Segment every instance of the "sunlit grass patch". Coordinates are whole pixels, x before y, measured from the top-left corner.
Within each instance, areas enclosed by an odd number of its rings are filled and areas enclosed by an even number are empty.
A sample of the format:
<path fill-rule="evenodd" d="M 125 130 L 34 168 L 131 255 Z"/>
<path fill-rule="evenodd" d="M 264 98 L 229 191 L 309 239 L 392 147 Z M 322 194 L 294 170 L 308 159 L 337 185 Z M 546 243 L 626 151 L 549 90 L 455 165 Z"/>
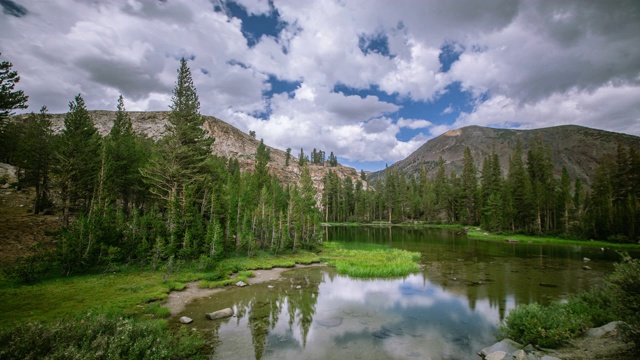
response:
<path fill-rule="evenodd" d="M 418 271 L 420 266 L 416 263 L 420 260 L 420 253 L 386 247 L 381 245 L 325 242 L 323 248 L 322 258 L 328 262 L 328 264 L 335 267 L 338 273 L 360 278 L 383 277 L 396 277 L 405 276 Z"/>
<path fill-rule="evenodd" d="M 623 249 L 636 249 L 640 246 L 633 244 L 622 244 L 603 241 L 591 240 L 582 240 L 570 239 L 547 236 L 536 236 L 517 234 L 495 234 L 486 232 L 482 230 L 471 229 L 467 231 L 467 237 L 471 239 L 499 241 L 512 241 L 522 243 L 558 244 L 559 245 L 573 245 L 610 248 Z"/>

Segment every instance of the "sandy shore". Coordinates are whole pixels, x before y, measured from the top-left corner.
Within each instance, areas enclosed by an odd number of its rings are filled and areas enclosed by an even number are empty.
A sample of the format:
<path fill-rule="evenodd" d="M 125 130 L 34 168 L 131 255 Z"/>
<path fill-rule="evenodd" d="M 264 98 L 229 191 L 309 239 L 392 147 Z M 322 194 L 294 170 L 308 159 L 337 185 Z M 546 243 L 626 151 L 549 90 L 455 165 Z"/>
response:
<path fill-rule="evenodd" d="M 174 316 L 184 310 L 187 303 L 198 298 L 208 297 L 216 293 L 224 291 L 228 288 L 205 289 L 199 288 L 198 281 L 185 284 L 187 285 L 185 289 L 181 291 L 173 291 L 169 293 L 165 307 L 169 308 L 171 315 Z M 326 263 L 315 263 L 317 264 L 303 265 L 299 265 L 299 264 L 292 268 L 278 268 L 254 270 L 255 277 L 249 279 L 250 284 L 256 284 L 279 279 L 282 275 L 283 272 L 298 268 L 302 268 L 322 266 L 326 266 Z"/>

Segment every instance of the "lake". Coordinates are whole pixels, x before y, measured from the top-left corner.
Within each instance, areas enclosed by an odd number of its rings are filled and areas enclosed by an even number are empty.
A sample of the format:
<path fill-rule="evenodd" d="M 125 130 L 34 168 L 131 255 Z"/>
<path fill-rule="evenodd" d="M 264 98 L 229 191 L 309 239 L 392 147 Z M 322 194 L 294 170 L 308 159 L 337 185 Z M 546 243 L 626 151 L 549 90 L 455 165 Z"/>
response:
<path fill-rule="evenodd" d="M 190 326 L 205 332 L 215 346 L 214 359 L 474 359 L 478 350 L 495 342 L 494 334 L 500 321 L 515 305 L 534 302 L 546 304 L 599 284 L 613 269 L 613 262 L 619 258 L 615 251 L 590 247 L 494 242 L 467 239 L 465 235 L 446 230 L 397 227 L 346 227 L 335 226 L 326 228 L 325 240 L 384 244 L 421 253 L 422 271 L 403 278 L 387 279 L 355 279 L 338 274 L 330 267 L 314 267 L 285 272 L 281 279 L 242 288 L 233 288 L 193 302 L 173 320 L 187 315 L 195 320 Z M 210 321 L 204 318 L 205 313 L 228 307 L 234 308 L 235 316 L 224 320 Z M 587 264 L 592 270 L 583 270 Z"/>

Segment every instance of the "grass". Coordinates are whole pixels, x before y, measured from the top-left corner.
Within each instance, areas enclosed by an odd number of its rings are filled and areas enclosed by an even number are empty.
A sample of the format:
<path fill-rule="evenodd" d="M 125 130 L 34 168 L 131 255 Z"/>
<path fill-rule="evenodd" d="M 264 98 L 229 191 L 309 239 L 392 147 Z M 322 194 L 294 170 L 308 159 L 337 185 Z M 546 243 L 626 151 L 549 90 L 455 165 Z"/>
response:
<path fill-rule="evenodd" d="M 398 277 L 405 276 L 418 271 L 419 269 L 417 262 L 420 258 L 420 253 L 390 248 L 382 245 L 349 243 L 325 242 L 323 246 L 322 258 L 331 266 L 335 267 L 338 273 L 360 278 L 383 277 Z"/>
<path fill-rule="evenodd" d="M 0 359 L 167 359 L 204 358 L 206 344 L 202 336 L 196 332 L 189 332 L 185 327 L 178 331 L 170 331 L 165 320 L 142 320 L 107 314 L 93 314 L 89 313 L 72 319 L 62 319 L 48 324 L 36 323 L 21 324 L 10 331 L 0 331 L 0 343 L 4 345 L 0 349 Z"/>
<path fill-rule="evenodd" d="M 199 270 L 196 264 L 184 264 L 172 272 L 151 270 L 142 268 L 124 268 L 114 272 L 102 273 L 47 279 L 32 285 L 23 285 L 7 279 L 0 279 L 0 328 L 9 328 L 24 322 L 41 322 L 50 323 L 61 318 L 81 315 L 88 312 L 151 316 L 157 318 L 163 318 L 169 315 L 168 309 L 159 305 L 167 298 L 169 292 L 183 290 L 186 286 L 186 282 L 200 280 L 205 283 L 203 287 L 216 287 L 234 284 L 238 281 L 250 282 L 247 280 L 254 275 L 251 269 L 266 269 L 274 267 L 293 267 L 297 263 L 307 264 L 321 261 L 317 254 L 305 252 L 294 254 L 273 255 L 265 254 L 253 258 L 239 257 L 226 259 L 218 263 L 214 270 Z M 239 273 L 235 279 L 228 279 L 232 273 Z"/>
<path fill-rule="evenodd" d="M 514 240 L 523 243 L 557 244 L 562 245 L 576 245 L 583 246 L 602 247 L 620 249 L 632 249 L 640 247 L 634 244 L 623 244 L 601 241 L 589 240 L 591 241 L 570 239 L 547 236 L 542 237 L 517 234 L 510 235 L 494 234 L 483 235 L 486 233 L 482 230 L 477 230 L 473 229 L 467 230 L 467 237 L 471 239 L 501 241 Z"/>

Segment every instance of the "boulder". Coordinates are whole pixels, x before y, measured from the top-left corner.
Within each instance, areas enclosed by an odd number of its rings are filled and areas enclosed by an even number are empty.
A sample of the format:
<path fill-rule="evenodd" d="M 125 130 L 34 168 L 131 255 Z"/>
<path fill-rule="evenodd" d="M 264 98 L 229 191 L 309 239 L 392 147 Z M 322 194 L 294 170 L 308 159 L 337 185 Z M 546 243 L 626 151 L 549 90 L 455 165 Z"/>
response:
<path fill-rule="evenodd" d="M 510 356 L 508 356 L 506 352 L 502 351 L 498 351 L 491 353 L 485 357 L 485 360 L 505 360 L 510 358 Z"/>
<path fill-rule="evenodd" d="M 614 321 L 600 327 L 590 329 L 585 333 L 584 337 L 589 338 L 599 338 L 612 336 L 616 336 L 618 333 L 618 327 L 624 322 L 618 321 Z"/>
<path fill-rule="evenodd" d="M 192 320 L 194 319 L 192 319 L 188 317 L 184 316 L 179 319 L 180 323 L 184 324 L 188 324 L 194 321 Z"/>
<path fill-rule="evenodd" d="M 506 354 L 510 354 L 522 348 L 522 345 L 510 339 L 503 339 L 503 340 L 490 346 L 483 349 L 477 354 L 486 359 L 488 355 L 500 351 Z"/>
<path fill-rule="evenodd" d="M 513 360 L 528 360 L 528 357 L 525 351 L 523 350 L 517 350 L 511 354 Z"/>
<path fill-rule="evenodd" d="M 225 309 L 219 310 L 211 313 L 207 313 L 206 316 L 208 319 L 213 320 L 225 318 L 233 316 L 234 312 L 231 308 L 227 308 Z"/>

